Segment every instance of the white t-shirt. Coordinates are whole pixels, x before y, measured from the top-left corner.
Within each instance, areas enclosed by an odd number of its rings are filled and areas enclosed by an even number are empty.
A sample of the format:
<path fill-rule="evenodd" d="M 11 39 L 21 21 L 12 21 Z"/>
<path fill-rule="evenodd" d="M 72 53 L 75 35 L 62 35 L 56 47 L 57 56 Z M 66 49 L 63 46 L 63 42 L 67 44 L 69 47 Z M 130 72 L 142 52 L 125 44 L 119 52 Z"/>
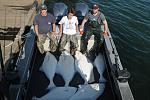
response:
<path fill-rule="evenodd" d="M 68 20 L 67 16 L 65 16 L 60 20 L 59 24 L 62 24 L 63 26 L 63 33 L 69 35 L 73 35 L 77 33 L 76 30 L 76 25 L 78 25 L 78 20 L 76 16 L 73 16 L 72 19 Z"/>

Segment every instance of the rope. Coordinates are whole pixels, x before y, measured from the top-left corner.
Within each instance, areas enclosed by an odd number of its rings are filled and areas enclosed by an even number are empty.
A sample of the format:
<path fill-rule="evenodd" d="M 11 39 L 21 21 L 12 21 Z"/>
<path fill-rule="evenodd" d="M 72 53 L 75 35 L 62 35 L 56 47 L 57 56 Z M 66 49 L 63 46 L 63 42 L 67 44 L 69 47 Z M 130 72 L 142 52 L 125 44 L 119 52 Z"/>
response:
<path fill-rule="evenodd" d="M 20 39 L 30 37 L 31 35 L 30 31 L 29 33 L 26 34 L 21 36 L 17 36 L 16 39 Z"/>
<path fill-rule="evenodd" d="M 16 36 L 16 38 L 14 38 L 19 40 L 20 39 L 26 38 L 31 36 L 31 33 L 30 32 L 26 34 L 21 36 Z M 5 48 L 9 47 L 13 45 L 14 41 L 8 44 L 9 45 L 4 46 Z M 22 43 L 23 43 L 23 42 L 22 41 Z"/>
<path fill-rule="evenodd" d="M 11 42 L 11 43 L 3 47 L 5 47 L 6 48 L 12 45 L 14 42 Z"/>

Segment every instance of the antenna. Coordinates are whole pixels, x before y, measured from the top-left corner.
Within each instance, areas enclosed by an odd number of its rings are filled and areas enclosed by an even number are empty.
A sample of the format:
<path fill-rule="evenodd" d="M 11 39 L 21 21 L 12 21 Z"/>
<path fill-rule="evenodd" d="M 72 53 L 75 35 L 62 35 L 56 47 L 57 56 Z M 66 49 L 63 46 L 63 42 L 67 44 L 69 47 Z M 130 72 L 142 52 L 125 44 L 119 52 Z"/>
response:
<path fill-rule="evenodd" d="M 5 74 L 4 69 L 4 65 L 3 60 L 1 47 L 1 42 L 0 45 L 0 66 L 2 70 L 2 76 L 6 75 Z"/>

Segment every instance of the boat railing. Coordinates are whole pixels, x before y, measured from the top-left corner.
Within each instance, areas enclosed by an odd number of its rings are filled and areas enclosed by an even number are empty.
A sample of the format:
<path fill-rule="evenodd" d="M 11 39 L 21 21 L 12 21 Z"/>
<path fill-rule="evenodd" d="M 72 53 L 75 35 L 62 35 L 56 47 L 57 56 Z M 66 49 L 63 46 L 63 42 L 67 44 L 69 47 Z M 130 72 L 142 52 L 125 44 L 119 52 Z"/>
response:
<path fill-rule="evenodd" d="M 118 85 L 117 89 L 118 88 L 119 88 L 121 96 L 121 99 L 124 100 L 134 100 L 131 90 L 129 85 L 128 80 L 130 78 L 130 74 L 125 68 L 124 69 L 122 65 L 117 51 L 113 40 L 110 32 L 108 32 L 109 36 L 107 37 L 105 37 L 105 44 L 106 52 L 109 64 L 111 68 L 111 70 L 113 74 L 115 79 L 113 79 L 117 81 L 116 82 Z"/>
<path fill-rule="evenodd" d="M 29 33 L 26 34 L 29 34 L 30 33 L 30 36 L 26 37 L 25 42 L 23 46 L 20 51 L 16 64 L 16 69 L 18 73 L 18 75 L 20 79 L 19 84 L 11 84 L 9 90 L 9 92 L 11 92 L 10 96 L 11 100 L 22 100 L 22 96 L 25 95 L 25 84 L 27 83 L 29 76 L 29 67 L 31 62 L 32 56 L 34 49 L 35 39 L 35 35 L 33 30 L 32 27 Z"/>

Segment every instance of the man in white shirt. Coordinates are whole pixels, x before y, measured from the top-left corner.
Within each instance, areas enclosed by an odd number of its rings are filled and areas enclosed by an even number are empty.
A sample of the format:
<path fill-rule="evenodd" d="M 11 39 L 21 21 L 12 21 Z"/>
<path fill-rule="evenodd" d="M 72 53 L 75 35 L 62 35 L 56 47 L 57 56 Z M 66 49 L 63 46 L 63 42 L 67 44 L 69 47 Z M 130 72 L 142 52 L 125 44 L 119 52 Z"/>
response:
<path fill-rule="evenodd" d="M 60 33 L 62 33 L 62 37 L 61 38 L 59 50 L 62 51 L 64 48 L 67 42 L 70 42 L 70 52 L 73 56 L 74 54 L 77 49 L 78 45 L 77 36 L 76 36 L 78 29 L 78 20 L 76 16 L 74 16 L 75 14 L 75 10 L 72 8 L 68 10 L 68 15 L 63 17 L 60 21 L 59 23 L 60 25 Z"/>

